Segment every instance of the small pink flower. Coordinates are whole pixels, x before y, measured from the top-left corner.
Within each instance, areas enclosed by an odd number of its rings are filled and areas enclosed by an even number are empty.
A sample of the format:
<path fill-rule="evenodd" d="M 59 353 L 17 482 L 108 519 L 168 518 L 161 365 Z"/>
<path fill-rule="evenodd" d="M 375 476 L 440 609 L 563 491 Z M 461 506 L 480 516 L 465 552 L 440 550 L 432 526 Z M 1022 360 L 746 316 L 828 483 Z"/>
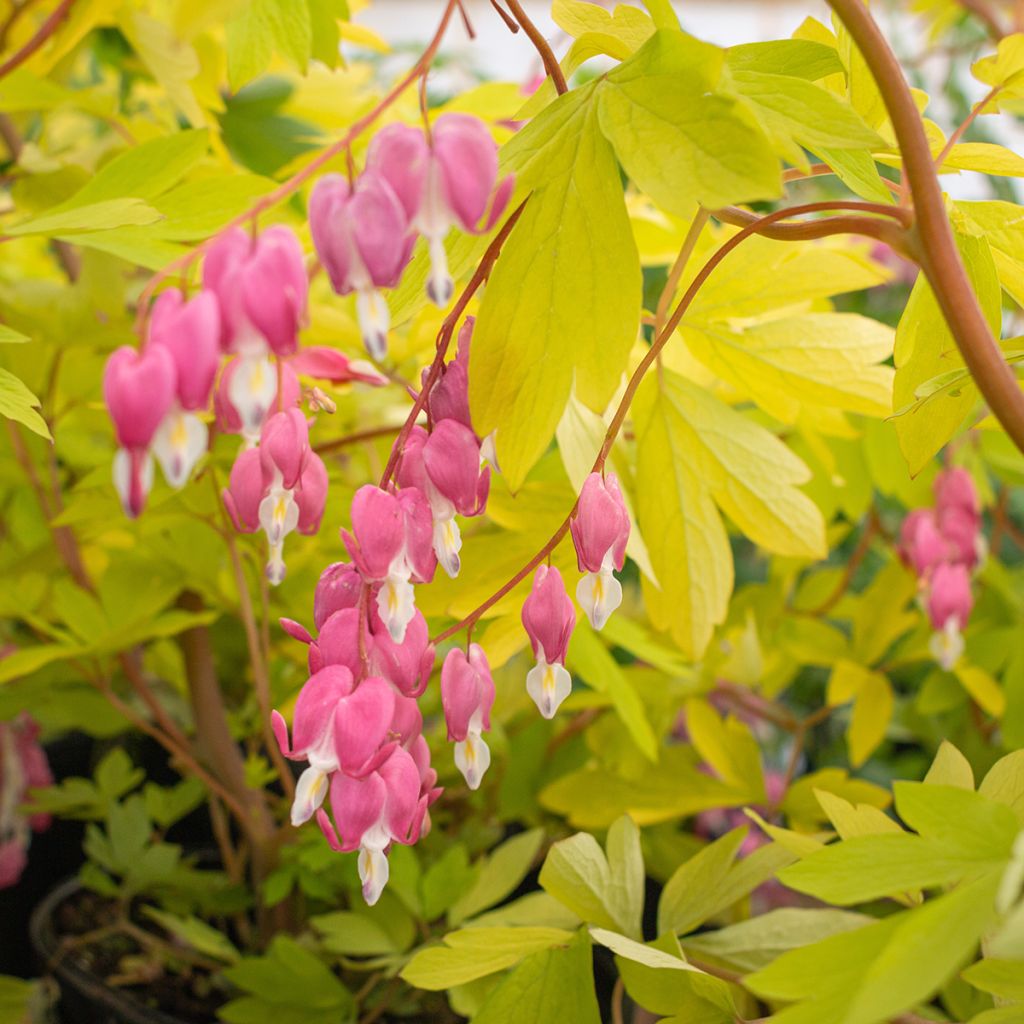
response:
<path fill-rule="evenodd" d="M 358 382 L 374 386 L 385 386 L 390 383 L 389 379 L 374 368 L 372 364 L 363 360 L 352 360 L 339 351 L 323 346 L 305 346 L 289 357 L 288 364 L 294 373 L 336 384 Z"/>
<path fill-rule="evenodd" d="M 435 650 L 429 639 L 429 632 L 425 618 L 419 611 L 415 611 L 407 626 L 402 642 L 396 643 L 381 618 L 377 607 L 372 607 L 371 612 L 373 620 L 372 647 L 370 655 L 371 671 L 386 678 L 406 697 L 419 697 L 426 688 L 435 662 Z"/>
<path fill-rule="evenodd" d="M 252 240 L 240 227 L 224 232 L 208 250 L 203 266 L 203 285 L 217 296 L 221 312 L 221 342 L 226 350 L 249 356 L 264 355 L 270 350 L 280 356 L 295 352 L 298 332 L 306 313 L 308 282 L 301 246 L 291 230 L 283 226 L 272 226 Z"/>
<path fill-rule="evenodd" d="M 247 533 L 255 532 L 259 527 L 259 507 L 265 493 L 264 479 L 259 450 L 254 448 L 244 450 L 237 455 L 229 476 L 229 485 L 222 493 L 222 498 L 236 529 L 240 532 Z"/>
<path fill-rule="evenodd" d="M 361 780 L 335 772 L 330 783 L 330 801 L 334 824 L 322 809 L 317 812 L 317 820 L 332 849 L 342 853 L 359 849 L 358 869 L 364 898 L 369 905 L 375 904 L 388 880 L 389 868 L 386 853 L 392 843 L 413 844 L 421 833 L 429 798 L 421 796 L 421 777 L 419 768 L 411 755 L 399 746 L 376 771 Z"/>
<path fill-rule="evenodd" d="M 309 654 L 309 666 L 312 673 L 327 665 L 344 665 L 356 676 L 361 675 L 363 671 L 359 644 L 360 613 L 357 607 L 341 608 L 329 616 L 323 624 L 316 640 L 311 643 Z M 368 653 L 369 649 L 368 637 L 363 643 Z"/>
<path fill-rule="evenodd" d="M 389 314 L 387 304 L 377 289 L 396 285 L 411 254 L 414 237 L 402 205 L 386 178 L 368 169 L 351 189 L 345 178 L 337 174 L 326 175 L 317 182 L 309 199 L 309 220 L 315 248 L 336 292 L 343 295 L 355 292 L 358 317 L 365 346 L 372 357 L 380 361 L 386 355 Z"/>
<path fill-rule="evenodd" d="M 264 472 L 280 486 L 291 490 L 295 487 L 311 452 L 309 444 L 308 424 L 300 409 L 293 408 L 276 414 L 269 418 L 263 427 L 259 449 Z"/>
<path fill-rule="evenodd" d="M 444 662 L 441 675 L 441 694 L 448 732 L 448 739 L 455 742 L 455 762 L 471 790 L 477 789 L 490 763 L 490 750 L 481 737 L 481 732 L 490 729 L 490 713 L 495 697 L 495 689 L 488 662 L 482 648 L 473 642 L 467 655 L 461 648 L 451 649 Z"/>
<path fill-rule="evenodd" d="M 282 753 L 291 760 L 308 760 L 309 766 L 299 779 L 291 814 L 292 825 L 298 826 L 311 818 L 323 801 L 329 776 L 337 771 L 361 778 L 374 771 L 390 756 L 393 746 L 386 743 L 395 703 L 393 691 L 384 680 L 370 678 L 356 685 L 349 669 L 339 665 L 331 665 L 314 674 L 303 687 L 296 702 L 292 739 L 289 743 L 287 724 L 277 711 L 272 712 L 272 727 Z"/>
<path fill-rule="evenodd" d="M 401 643 L 415 611 L 412 580 L 430 582 L 436 563 L 431 546 L 432 522 L 429 506 L 420 492 L 411 488 L 394 495 L 372 485 L 365 485 L 358 490 L 352 502 L 352 532 L 342 530 L 342 538 L 353 561 L 366 581 L 381 585 L 376 598 L 379 615 L 396 643 Z"/>
<path fill-rule="evenodd" d="M 594 628 L 600 630 L 612 612 L 622 603 L 622 589 L 612 570 L 621 570 L 624 563 L 626 546 L 630 531 L 630 522 L 616 474 L 591 473 L 583 485 L 576 513 L 570 523 L 580 571 L 586 573 L 577 588 L 577 598 Z"/>
<path fill-rule="evenodd" d="M 152 308 L 149 321 L 149 344 L 166 348 L 174 360 L 176 373 L 176 401 L 162 421 L 154 437 L 153 450 L 171 487 L 178 489 L 184 485 L 196 463 L 207 449 L 208 429 L 196 412 L 207 408 L 220 359 L 219 336 L 219 307 L 212 293 L 202 292 L 187 303 L 179 290 L 170 289 L 161 293 Z"/>
<path fill-rule="evenodd" d="M 444 239 L 453 224 L 469 232 L 488 231 L 503 211 L 512 193 L 513 180 L 510 176 L 497 184 L 498 166 L 497 147 L 484 123 L 470 114 L 448 113 L 439 117 L 432 127 L 430 143 L 417 130 L 401 125 L 392 125 L 376 134 L 368 152 L 367 167 L 382 175 L 400 200 L 414 228 L 427 239 L 432 266 L 427 286 L 428 295 L 439 306 L 447 305 L 453 292 L 453 282 L 448 270 Z"/>
<path fill-rule="evenodd" d="M 455 519 L 456 513 L 468 516 L 480 515 L 486 504 L 490 481 L 490 468 L 481 469 L 479 443 L 471 430 L 456 420 L 448 419 L 438 422 L 429 434 L 421 427 L 414 427 L 404 446 L 397 479 L 403 488 L 415 488 L 427 496 L 432 516 L 432 544 L 435 555 L 449 576 L 455 579 L 460 569 L 461 534 Z"/>
<path fill-rule="evenodd" d="M 318 630 L 322 628 L 328 617 L 335 612 L 345 608 L 354 608 L 358 605 L 363 584 L 362 579 L 357 570 L 350 563 L 338 562 L 330 565 L 321 573 L 314 595 L 314 624 Z"/>
<path fill-rule="evenodd" d="M 530 640 L 537 664 L 527 675 L 527 689 L 545 718 L 552 718 L 560 705 L 571 691 L 571 678 L 564 666 L 569 640 L 575 625 L 575 611 L 571 600 L 566 592 L 561 575 L 557 568 L 541 564 L 536 570 L 532 590 L 522 607 L 522 621 Z"/>
<path fill-rule="evenodd" d="M 952 467 L 938 474 L 933 484 L 936 501 L 936 508 L 940 516 L 949 509 L 955 508 L 976 518 L 980 518 L 980 504 L 977 491 L 970 473 L 962 467 Z"/>
<path fill-rule="evenodd" d="M 973 606 L 973 598 L 969 571 L 965 565 L 957 563 L 943 563 L 936 567 L 929 581 L 927 609 L 935 634 L 932 645 L 932 652 L 941 666 L 948 670 L 954 666 L 963 650 L 962 630 L 966 624 Z"/>
<path fill-rule="evenodd" d="M 218 427 L 222 432 L 243 435 L 248 442 L 255 443 L 259 438 L 264 422 L 277 405 L 278 369 L 273 359 L 264 354 L 231 358 L 225 365 L 214 395 L 214 406 Z M 282 391 L 281 409 L 286 410 L 299 404 L 301 391 L 296 371 L 285 361 L 280 368 Z"/>
<path fill-rule="evenodd" d="M 458 334 L 456 358 L 443 366 L 440 376 L 430 392 L 428 399 L 428 409 L 432 422 L 437 423 L 446 419 L 452 419 L 472 430 L 468 390 L 468 373 L 471 337 L 476 318 L 467 316 Z M 423 370 L 424 384 L 429 371 Z"/>
<path fill-rule="evenodd" d="M 114 483 L 126 513 L 133 518 L 140 513 L 152 483 L 153 471 L 150 447 L 158 428 L 175 401 L 177 380 L 174 359 L 166 347 L 151 345 L 140 351 L 128 346 L 123 346 L 110 355 L 105 368 L 103 382 L 104 399 L 113 423 L 120 448 L 113 462 Z"/>

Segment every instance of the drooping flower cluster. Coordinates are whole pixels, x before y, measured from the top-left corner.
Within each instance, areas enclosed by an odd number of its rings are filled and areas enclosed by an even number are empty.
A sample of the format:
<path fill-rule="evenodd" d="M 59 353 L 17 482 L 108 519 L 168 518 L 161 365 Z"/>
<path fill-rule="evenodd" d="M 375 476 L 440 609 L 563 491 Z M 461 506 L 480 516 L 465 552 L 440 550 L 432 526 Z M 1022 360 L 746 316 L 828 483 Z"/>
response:
<path fill-rule="evenodd" d="M 223 498 L 237 529 L 248 533 L 263 528 L 269 541 L 268 577 L 275 585 L 284 577 L 283 541 L 292 530 L 313 534 L 319 527 L 326 501 L 327 477 L 325 466 L 309 445 L 307 423 L 298 408 L 301 396 L 298 373 L 333 383 L 359 381 L 380 386 L 388 381 L 371 366 L 328 348 L 299 348 L 298 337 L 306 315 L 308 283 L 301 246 L 289 228 L 271 227 L 255 238 L 240 229 L 224 232 L 208 249 L 203 268 L 203 289 L 189 301 L 175 288 L 161 293 L 150 310 L 146 342 L 140 351 L 126 345 L 110 355 L 104 375 L 104 394 L 120 447 L 114 461 L 114 481 L 126 513 L 134 517 L 141 513 L 152 484 L 154 455 L 172 489 L 182 487 L 209 446 L 211 401 L 217 431 L 242 435 L 245 445 L 236 460 Z"/>
<path fill-rule="evenodd" d="M 978 495 L 969 473 L 961 468 L 952 468 L 941 472 L 934 483 L 935 505 L 931 508 L 915 509 L 906 516 L 901 527 L 900 554 L 904 561 L 918 575 L 920 599 L 929 616 L 934 632 L 930 644 L 931 651 L 939 665 L 947 670 L 952 669 L 963 653 L 964 645 L 962 633 L 973 607 L 971 577 L 984 555 L 985 548 Z"/>
<path fill-rule="evenodd" d="M 27 713 L 9 722 L 0 722 L 0 889 L 16 884 L 25 868 L 32 833 L 44 831 L 50 825 L 50 816 L 46 814 L 25 815 L 23 808 L 30 789 L 51 786 L 53 782 L 46 755 L 38 741 L 39 727 Z"/>
<path fill-rule="evenodd" d="M 337 173 L 320 177 L 310 197 L 309 214 L 314 245 L 335 291 L 341 295 L 355 293 L 358 319 L 367 351 L 378 360 L 386 354 L 390 312 L 379 289 L 396 286 L 409 259 L 418 234 L 426 239 L 432 266 L 427 285 L 428 296 L 440 307 L 449 303 L 454 285 L 448 271 L 444 240 L 452 225 L 469 232 L 488 231 L 508 203 L 513 183 L 511 176 L 498 184 L 497 147 L 482 121 L 467 114 L 450 113 L 440 116 L 427 134 L 409 126 L 394 123 L 377 133 L 371 142 L 364 171 L 353 184 Z"/>

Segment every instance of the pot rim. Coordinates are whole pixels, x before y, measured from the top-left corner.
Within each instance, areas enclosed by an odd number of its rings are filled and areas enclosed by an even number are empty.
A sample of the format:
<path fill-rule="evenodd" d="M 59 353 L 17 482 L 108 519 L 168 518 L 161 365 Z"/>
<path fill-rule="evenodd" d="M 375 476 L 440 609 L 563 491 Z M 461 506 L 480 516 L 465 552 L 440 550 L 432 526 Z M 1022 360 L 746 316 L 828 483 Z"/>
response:
<path fill-rule="evenodd" d="M 29 939 L 34 952 L 42 965 L 44 973 L 55 976 L 59 981 L 96 1005 L 113 1014 L 124 1024 L 197 1024 L 144 1005 L 129 992 L 111 988 L 101 978 L 79 966 L 74 960 L 67 957 L 54 961 L 59 945 L 53 917 L 58 907 L 84 888 L 77 877 L 72 876 L 51 889 L 32 911 L 29 923 Z"/>

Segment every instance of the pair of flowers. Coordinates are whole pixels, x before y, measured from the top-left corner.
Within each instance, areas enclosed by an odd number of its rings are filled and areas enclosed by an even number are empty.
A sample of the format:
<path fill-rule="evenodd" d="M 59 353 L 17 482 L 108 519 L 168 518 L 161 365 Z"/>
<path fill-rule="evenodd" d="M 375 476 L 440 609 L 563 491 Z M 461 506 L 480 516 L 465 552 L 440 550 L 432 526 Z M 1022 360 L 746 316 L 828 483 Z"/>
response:
<path fill-rule="evenodd" d="M 447 304 L 454 290 L 443 242 L 452 225 L 471 232 L 489 231 L 508 203 L 514 182 L 510 176 L 498 184 L 497 148 L 485 124 L 471 115 L 452 113 L 440 116 L 427 133 L 402 124 L 392 124 L 376 134 L 370 144 L 365 169 L 354 183 L 335 173 L 320 178 L 312 192 L 309 205 L 310 228 L 317 253 L 337 294 L 355 293 L 358 317 L 366 350 L 379 361 L 386 353 L 390 311 L 379 289 L 395 287 L 408 263 L 417 234 L 426 240 L 431 262 L 426 292 L 439 307 Z"/>
<path fill-rule="evenodd" d="M 901 558 L 918 574 L 921 599 L 935 631 L 930 643 L 931 652 L 940 665 L 949 671 L 956 663 L 965 649 L 962 634 L 973 607 L 971 576 L 984 555 L 985 547 L 978 494 L 969 473 L 964 468 L 951 468 L 940 473 L 934 483 L 935 505 L 931 508 L 915 509 L 906 516 L 901 527 L 900 546 Z"/>

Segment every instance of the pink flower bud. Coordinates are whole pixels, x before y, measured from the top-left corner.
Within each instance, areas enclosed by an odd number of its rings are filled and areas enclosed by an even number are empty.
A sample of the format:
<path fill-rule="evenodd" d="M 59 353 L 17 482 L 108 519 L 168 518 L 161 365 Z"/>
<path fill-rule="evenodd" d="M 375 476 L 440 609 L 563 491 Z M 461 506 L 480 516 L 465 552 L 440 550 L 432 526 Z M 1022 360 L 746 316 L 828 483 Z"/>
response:
<path fill-rule="evenodd" d="M 429 503 L 421 491 L 415 488 L 405 488 L 396 495 L 402 511 L 405 530 L 405 556 L 408 567 L 414 582 L 421 583 L 428 583 L 432 581 L 436 568 L 437 561 L 433 549 L 433 519 Z"/>
<path fill-rule="evenodd" d="M 417 697 L 424 692 L 432 672 L 435 658 L 435 650 L 429 639 L 429 633 L 426 621 L 420 611 L 415 611 L 406 628 L 404 639 L 400 644 L 394 641 L 380 616 L 375 602 L 371 610 L 373 620 L 372 650 L 370 656 L 371 671 L 387 679 L 406 697 Z"/>
<path fill-rule="evenodd" d="M 489 469 L 480 470 L 480 445 L 471 429 L 451 418 L 436 423 L 423 448 L 423 459 L 427 475 L 438 494 L 449 502 L 457 513 L 466 516 L 480 515 L 486 504 L 490 480 Z"/>
<path fill-rule="evenodd" d="M 104 371 L 103 385 L 104 397 L 121 448 L 116 455 L 113 464 L 114 484 L 126 514 L 134 518 L 141 512 L 152 483 L 153 470 L 149 447 L 159 426 L 175 401 L 176 373 L 173 358 L 166 348 L 150 345 L 140 352 L 128 346 L 119 347 L 109 358 Z"/>
<path fill-rule="evenodd" d="M 542 565 L 537 568 L 531 593 L 523 604 L 522 620 L 538 663 L 527 675 L 527 689 L 544 718 L 551 718 L 571 691 L 571 677 L 563 665 L 570 637 L 575 624 L 575 613 L 571 599 L 567 595 L 561 575 L 557 568 Z"/>
<path fill-rule="evenodd" d="M 616 475 L 610 472 L 604 479 L 600 473 L 592 473 L 587 477 L 580 494 L 578 506 L 570 524 L 580 571 L 594 573 L 607 569 L 622 570 L 626 547 L 630 531 L 630 522 Z"/>
<path fill-rule="evenodd" d="M 901 557 L 915 572 L 919 577 L 924 577 L 947 556 L 948 546 L 938 528 L 933 509 L 915 509 L 904 518 L 901 528 L 899 549 Z"/>
<path fill-rule="evenodd" d="M 236 529 L 240 532 L 251 533 L 259 528 L 259 508 L 266 490 L 259 449 L 245 449 L 238 454 L 232 467 L 229 479 L 229 485 L 222 493 L 222 498 Z"/>
<path fill-rule="evenodd" d="M 316 587 L 314 597 L 314 624 L 318 630 L 322 628 L 328 617 L 335 612 L 345 608 L 354 608 L 358 606 L 363 583 L 359 574 L 350 563 L 338 562 L 330 565 L 322 572 Z"/>
<path fill-rule="evenodd" d="M 104 399 L 115 428 L 118 444 L 127 451 L 146 449 L 175 398 L 177 383 L 174 359 L 166 347 L 150 345 L 139 351 L 129 346 L 123 346 L 114 351 L 107 360 L 103 380 Z"/>
<path fill-rule="evenodd" d="M 357 311 L 366 348 L 374 358 L 381 359 L 386 353 L 389 318 L 387 305 L 376 290 L 381 287 L 393 287 L 398 281 L 411 253 L 413 237 L 403 207 L 386 179 L 368 168 L 351 191 L 346 178 L 336 174 L 325 175 L 316 183 L 309 200 L 309 220 L 315 248 L 337 294 L 357 293 Z"/>
<path fill-rule="evenodd" d="M 933 485 L 936 499 L 936 508 L 940 518 L 945 511 L 955 508 L 976 518 L 980 516 L 980 504 L 978 494 L 971 475 L 965 468 L 954 467 L 945 470 L 938 474 Z"/>
<path fill-rule="evenodd" d="M 600 630 L 614 610 L 621 604 L 622 590 L 619 582 L 613 575 L 613 570 L 622 570 L 630 529 L 630 522 L 616 475 L 609 473 L 604 479 L 600 473 L 591 473 L 584 483 L 576 512 L 570 523 L 580 571 L 586 573 L 577 586 L 577 598 L 594 628 Z"/>
<path fill-rule="evenodd" d="M 337 384 L 352 382 L 359 382 L 374 386 L 386 386 L 390 380 L 374 368 L 370 363 L 363 360 L 352 360 L 339 351 L 323 346 L 305 346 L 297 351 L 289 360 L 289 365 L 294 373 Z"/>
<path fill-rule="evenodd" d="M 569 641 L 576 621 L 573 603 L 566 592 L 561 574 L 556 567 L 542 564 L 536 570 L 531 592 L 523 604 L 522 621 L 531 643 L 535 656 L 542 657 L 550 663 L 564 663 Z"/>
<path fill-rule="evenodd" d="M 220 313 L 216 298 L 211 292 L 201 292 L 187 303 L 178 289 L 168 289 L 160 294 L 152 308 L 149 319 L 149 343 L 166 349 L 172 356 L 175 366 L 178 404 L 185 410 L 192 411 L 207 408 L 219 362 Z"/>
<path fill-rule="evenodd" d="M 313 652 L 316 651 L 315 664 L 319 666 L 336 664 L 345 666 L 355 675 L 362 675 L 362 669 L 359 646 L 360 615 L 357 607 L 342 608 L 328 617 L 321 628 L 317 640 L 310 646 L 311 670 L 313 669 Z M 368 639 L 365 643 L 368 649 Z"/>
<path fill-rule="evenodd" d="M 933 627 L 937 630 L 942 630 L 950 620 L 955 620 L 960 629 L 965 626 L 973 606 L 973 599 L 969 572 L 965 565 L 953 563 L 942 563 L 936 567 L 931 577 L 927 605 L 929 614 Z"/>
<path fill-rule="evenodd" d="M 264 473 L 269 480 L 275 480 L 286 489 L 295 488 L 311 453 L 308 435 L 308 424 L 300 409 L 293 408 L 283 412 L 277 413 L 268 419 L 262 429 L 259 450 Z"/>
<path fill-rule="evenodd" d="M 329 484 L 327 471 L 322 459 L 315 452 L 310 452 L 308 456 L 300 478 L 299 485 L 294 497 L 299 509 L 298 530 L 307 536 L 318 532 L 326 506 L 326 501 Z"/>
<path fill-rule="evenodd" d="M 448 653 L 442 668 L 441 679 L 442 700 L 448 731 L 448 739 L 455 742 L 455 762 L 471 790 L 477 789 L 490 763 L 490 753 L 487 744 L 481 739 L 481 732 L 490 729 L 490 713 L 495 697 L 495 689 L 487 659 L 481 647 L 475 643 L 470 645 L 468 657 L 461 649 L 454 649 Z"/>
<path fill-rule="evenodd" d="M 950 558 L 972 569 L 978 564 L 983 543 L 980 530 L 981 524 L 980 517 L 960 506 L 949 506 L 939 513 L 939 529 L 947 547 Z"/>
<path fill-rule="evenodd" d="M 405 546 L 405 522 L 402 508 L 397 497 L 369 483 L 359 488 L 353 499 L 351 508 L 352 532 L 342 530 L 342 538 L 353 561 L 365 580 L 378 583 L 387 578 L 393 564 L 402 558 Z"/>
<path fill-rule="evenodd" d="M 472 430 L 468 391 L 468 373 L 470 344 L 475 318 L 467 316 L 459 332 L 456 358 L 443 366 L 440 377 L 430 392 L 428 399 L 428 408 L 431 420 L 436 423 L 446 419 L 455 420 Z M 424 381 L 429 371 L 423 370 Z"/>

